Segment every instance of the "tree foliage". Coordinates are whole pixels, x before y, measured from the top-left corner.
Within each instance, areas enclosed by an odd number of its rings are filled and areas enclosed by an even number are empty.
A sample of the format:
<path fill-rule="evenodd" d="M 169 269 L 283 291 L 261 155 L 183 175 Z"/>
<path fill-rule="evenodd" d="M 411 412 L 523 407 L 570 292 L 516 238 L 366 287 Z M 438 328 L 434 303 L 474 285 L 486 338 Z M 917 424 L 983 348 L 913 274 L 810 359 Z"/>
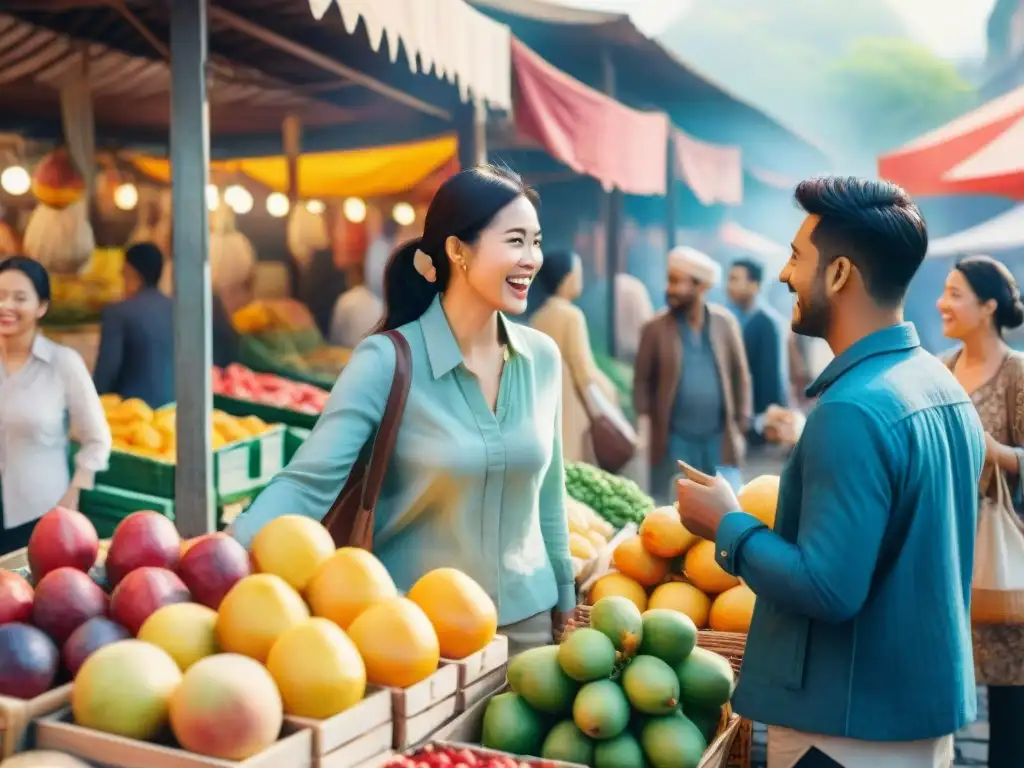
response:
<path fill-rule="evenodd" d="M 817 140 L 842 161 L 873 161 L 874 156 L 946 121 L 970 107 L 974 99 L 973 91 L 952 65 L 907 39 L 907 30 L 887 0 L 859 0 L 855 3 L 829 0 L 701 0 L 660 37 L 678 56 L 743 98 L 760 107 Z"/>

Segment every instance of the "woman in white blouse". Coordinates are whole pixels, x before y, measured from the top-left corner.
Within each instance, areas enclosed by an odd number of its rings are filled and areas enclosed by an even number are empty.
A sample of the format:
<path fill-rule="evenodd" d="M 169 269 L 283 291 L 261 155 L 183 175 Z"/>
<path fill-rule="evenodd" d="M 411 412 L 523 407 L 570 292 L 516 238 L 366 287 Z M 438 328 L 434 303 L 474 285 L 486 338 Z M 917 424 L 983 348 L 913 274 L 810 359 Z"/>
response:
<path fill-rule="evenodd" d="M 3 531 L 0 535 L 0 553 L 10 552 L 26 545 L 35 521 L 55 505 L 77 509 L 80 490 L 92 488 L 95 472 L 106 470 L 112 441 L 104 412 L 87 367 L 77 352 L 44 338 L 38 327 L 49 306 L 50 286 L 48 272 L 36 261 L 22 257 L 12 257 L 0 263 L 0 478 L 3 506 Z M 73 477 L 69 468 L 69 433 L 80 443 Z"/>

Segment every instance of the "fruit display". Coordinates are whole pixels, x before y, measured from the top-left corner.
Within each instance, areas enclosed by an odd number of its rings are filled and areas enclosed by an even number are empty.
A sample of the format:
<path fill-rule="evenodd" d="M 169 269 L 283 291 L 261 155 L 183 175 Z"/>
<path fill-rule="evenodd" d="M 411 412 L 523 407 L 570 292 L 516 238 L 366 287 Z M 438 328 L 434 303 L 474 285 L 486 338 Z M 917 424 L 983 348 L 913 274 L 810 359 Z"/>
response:
<path fill-rule="evenodd" d="M 633 602 L 623 597 L 608 597 L 597 602 L 590 611 L 591 626 L 569 632 L 560 646 L 539 647 L 523 652 L 510 661 L 507 674 L 510 691 L 491 697 L 485 708 L 480 741 L 483 747 L 505 753 L 603 768 L 696 768 L 718 730 L 735 685 L 733 669 L 725 658 L 696 646 L 697 627 L 684 613 L 656 608 L 642 613 Z"/>
<path fill-rule="evenodd" d="M 597 579 L 590 588 L 589 602 L 595 603 L 612 595 L 629 599 L 642 611 L 649 609 L 668 609 L 686 614 L 698 628 L 724 632 L 747 633 L 755 606 L 755 595 L 744 582 L 721 569 L 716 560 L 715 543 L 698 537 L 685 528 L 674 505 L 652 510 L 642 522 L 637 535 L 619 543 L 612 555 L 613 570 Z M 737 495 L 741 508 L 771 527 L 774 523 L 778 494 L 778 477 L 765 475 L 751 480 Z"/>
<path fill-rule="evenodd" d="M 0 625 L 0 694 L 30 697 L 50 689 L 63 675 L 72 677 L 71 712 L 75 725 L 142 741 L 159 741 L 169 731 L 184 750 L 223 760 L 246 760 L 277 741 L 285 715 L 325 720 L 363 701 L 369 685 L 405 688 L 427 679 L 438 670 L 442 657 L 463 658 L 491 644 L 497 632 L 497 609 L 484 589 L 460 571 L 444 568 L 426 573 L 402 598 L 382 563 L 362 549 L 336 548 L 326 528 L 309 518 L 287 515 L 272 520 L 254 539 L 249 552 L 227 534 L 214 533 L 183 542 L 169 520 L 153 512 L 135 512 L 120 523 L 109 542 L 105 577 L 97 582 L 84 571 L 94 565 L 85 556 L 96 533 L 66 510 L 53 510 L 41 524 L 70 534 L 55 541 L 36 539 L 30 558 L 44 574 L 34 592 L 28 581 L 10 572 L 0 580 L 0 614 L 21 620 Z"/>
<path fill-rule="evenodd" d="M 104 307 L 121 299 L 124 291 L 122 272 L 124 257 L 123 250 L 98 248 L 93 251 L 89 260 L 81 270 L 72 274 L 51 274 L 51 307 L 43 321 L 47 326 L 65 326 L 99 321 L 101 311 Z"/>
<path fill-rule="evenodd" d="M 106 394 L 100 397 L 108 421 L 113 441 L 113 450 L 170 463 L 176 463 L 176 410 L 172 405 L 155 411 L 142 401 L 134 398 L 123 400 L 116 395 Z M 215 409 L 212 415 L 212 448 L 217 450 L 233 443 L 263 434 L 273 427 L 255 416 L 236 417 Z"/>
<path fill-rule="evenodd" d="M 405 755 L 398 755 L 383 763 L 379 768 L 431 768 L 445 766 L 454 766 L 470 768 L 547 768 L 550 764 L 546 761 L 513 758 L 509 755 L 462 745 L 433 744 L 429 743 Z"/>
<path fill-rule="evenodd" d="M 272 373 L 257 373 L 238 364 L 232 364 L 223 369 L 213 368 L 213 390 L 214 394 L 264 405 L 287 409 L 309 414 L 319 414 L 324 410 L 329 396 L 328 392 L 311 384 L 292 381 Z"/>
<path fill-rule="evenodd" d="M 655 506 L 653 500 L 632 480 L 607 472 L 595 466 L 584 463 L 568 463 L 565 468 L 565 487 L 569 496 L 587 506 L 603 518 L 617 530 L 632 522 L 639 525 L 645 517 Z"/>

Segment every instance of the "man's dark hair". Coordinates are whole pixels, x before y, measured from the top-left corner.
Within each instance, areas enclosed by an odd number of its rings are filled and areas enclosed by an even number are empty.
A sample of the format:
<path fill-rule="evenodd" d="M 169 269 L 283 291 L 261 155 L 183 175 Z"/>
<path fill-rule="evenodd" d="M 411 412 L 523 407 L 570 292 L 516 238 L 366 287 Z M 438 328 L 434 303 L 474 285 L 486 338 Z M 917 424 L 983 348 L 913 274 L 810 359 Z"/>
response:
<path fill-rule="evenodd" d="M 734 261 L 731 266 L 733 268 L 743 268 L 747 274 L 748 279 L 757 284 L 761 285 L 763 281 L 763 276 L 764 268 L 762 263 L 752 258 L 741 258 Z"/>
<path fill-rule="evenodd" d="M 142 279 L 145 286 L 151 288 L 157 286 L 161 278 L 164 266 L 162 253 L 157 246 L 150 242 L 140 242 L 129 247 L 125 254 L 125 261 L 136 270 Z"/>
<path fill-rule="evenodd" d="M 860 271 L 868 293 L 879 306 L 896 307 L 902 302 L 909 284 L 925 257 L 928 243 L 927 228 L 921 212 L 906 191 L 891 182 L 869 180 L 852 177 L 823 177 L 803 181 L 796 188 L 795 199 L 805 212 L 821 217 L 810 238 L 818 250 L 822 270 L 839 256 L 846 256 Z"/>

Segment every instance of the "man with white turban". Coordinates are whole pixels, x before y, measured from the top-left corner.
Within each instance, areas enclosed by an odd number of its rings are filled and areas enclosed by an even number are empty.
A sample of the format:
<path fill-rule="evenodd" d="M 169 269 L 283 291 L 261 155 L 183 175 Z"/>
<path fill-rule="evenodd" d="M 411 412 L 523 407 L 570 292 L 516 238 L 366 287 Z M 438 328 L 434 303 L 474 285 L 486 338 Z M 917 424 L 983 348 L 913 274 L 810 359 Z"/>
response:
<path fill-rule="evenodd" d="M 709 256 L 691 247 L 679 246 L 668 254 L 667 308 L 644 327 L 635 365 L 634 400 L 640 423 L 641 444 L 645 447 L 650 468 L 652 496 L 664 503 L 674 499 L 678 459 L 710 474 L 721 472 L 736 486 L 746 450 L 745 436 L 751 420 L 751 382 L 739 323 L 726 308 L 706 302 L 705 294 L 721 280 L 722 267 Z"/>

